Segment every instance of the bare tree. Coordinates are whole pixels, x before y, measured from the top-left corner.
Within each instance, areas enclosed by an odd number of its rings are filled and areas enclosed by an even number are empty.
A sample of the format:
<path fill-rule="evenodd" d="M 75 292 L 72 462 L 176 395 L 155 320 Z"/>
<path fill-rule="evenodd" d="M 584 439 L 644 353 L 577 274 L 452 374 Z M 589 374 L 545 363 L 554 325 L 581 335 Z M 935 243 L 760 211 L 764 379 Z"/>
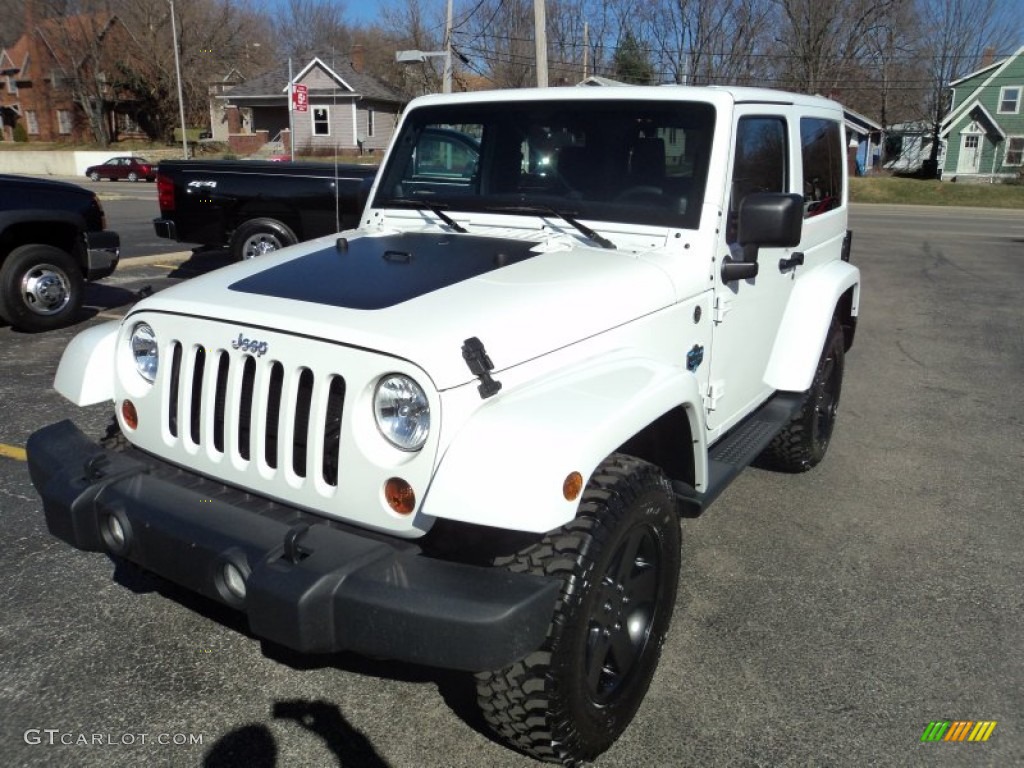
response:
<path fill-rule="evenodd" d="M 929 162 L 930 170 L 936 170 L 942 121 L 949 108 L 949 87 L 952 82 L 979 68 L 986 48 L 1006 55 L 1019 36 L 1019 27 L 1017 15 L 1008 3 L 997 0 L 919 0 L 919 12 L 922 31 L 919 50 L 927 78 L 924 106 L 926 118 L 932 125 L 933 137 Z"/>
<path fill-rule="evenodd" d="M 769 72 L 765 58 L 770 42 L 770 26 L 767 22 L 772 8 L 769 0 L 662 0 L 648 6 L 644 16 L 663 78 L 672 82 L 697 85 L 718 83 L 733 84 L 752 84 L 763 82 Z"/>
<path fill-rule="evenodd" d="M 303 59 L 327 51 L 347 51 L 352 44 L 350 27 L 345 20 L 345 4 L 336 0 L 288 0 L 284 12 L 276 16 L 274 25 L 280 48 L 285 55 Z"/>
<path fill-rule="evenodd" d="M 781 65 L 779 75 L 788 87 L 804 93 L 830 94 L 840 90 L 848 76 L 857 70 L 867 54 L 870 37 L 890 19 L 892 9 L 901 0 L 773 0 L 780 15 L 777 53 Z"/>

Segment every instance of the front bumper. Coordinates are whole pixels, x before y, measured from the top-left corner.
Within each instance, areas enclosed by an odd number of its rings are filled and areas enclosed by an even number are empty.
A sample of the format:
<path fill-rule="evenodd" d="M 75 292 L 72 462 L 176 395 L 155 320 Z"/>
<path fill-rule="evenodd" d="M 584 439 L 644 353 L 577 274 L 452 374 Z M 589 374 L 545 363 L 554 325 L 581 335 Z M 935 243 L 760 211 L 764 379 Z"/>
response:
<path fill-rule="evenodd" d="M 119 260 L 120 244 L 119 236 L 116 232 L 108 231 L 84 233 L 86 250 L 86 276 L 88 280 L 97 280 L 112 274 L 115 270 Z"/>
<path fill-rule="evenodd" d="M 191 590 L 243 611 L 255 635 L 301 652 L 318 653 L 348 650 L 371 656 L 471 671 L 501 668 L 527 655 L 542 644 L 560 587 L 558 580 L 427 558 L 416 544 L 350 528 L 231 488 L 171 466 L 136 451 L 110 452 L 91 442 L 68 420 L 34 432 L 26 445 L 31 479 L 41 496 L 50 533 L 82 550 L 110 552 Z M 230 563 L 245 577 L 245 598 L 234 596 L 224 578 L 224 566 Z M 119 527 L 124 539 L 110 534 Z"/>

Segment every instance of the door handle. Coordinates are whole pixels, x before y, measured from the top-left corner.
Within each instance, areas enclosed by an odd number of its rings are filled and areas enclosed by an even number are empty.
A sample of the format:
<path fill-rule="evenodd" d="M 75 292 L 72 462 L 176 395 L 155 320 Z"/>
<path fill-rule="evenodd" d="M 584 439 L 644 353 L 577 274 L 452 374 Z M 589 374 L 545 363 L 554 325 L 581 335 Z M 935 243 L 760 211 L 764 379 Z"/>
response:
<path fill-rule="evenodd" d="M 792 256 L 786 259 L 780 259 L 779 264 L 779 268 L 780 272 L 784 272 L 787 270 L 804 264 L 804 254 L 801 252 L 792 253 Z"/>

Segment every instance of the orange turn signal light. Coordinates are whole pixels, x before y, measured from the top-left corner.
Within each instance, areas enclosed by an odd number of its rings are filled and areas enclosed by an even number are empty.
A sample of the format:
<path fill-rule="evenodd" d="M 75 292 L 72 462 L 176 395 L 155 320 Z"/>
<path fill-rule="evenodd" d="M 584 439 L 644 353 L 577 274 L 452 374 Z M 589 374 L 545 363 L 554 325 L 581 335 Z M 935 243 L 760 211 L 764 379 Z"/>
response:
<path fill-rule="evenodd" d="M 415 493 L 409 484 L 401 478 L 392 477 L 386 481 L 384 488 L 384 496 L 389 506 L 398 514 L 407 515 L 413 512 L 416 502 Z"/>
<path fill-rule="evenodd" d="M 574 471 L 567 475 L 564 481 L 562 490 L 564 498 L 568 501 L 573 501 L 577 499 L 581 492 L 583 487 L 583 480 L 582 475 L 578 472 Z"/>
<path fill-rule="evenodd" d="M 132 402 L 126 399 L 122 402 L 121 413 L 124 424 L 130 429 L 135 430 L 138 426 L 138 414 L 136 408 Z"/>

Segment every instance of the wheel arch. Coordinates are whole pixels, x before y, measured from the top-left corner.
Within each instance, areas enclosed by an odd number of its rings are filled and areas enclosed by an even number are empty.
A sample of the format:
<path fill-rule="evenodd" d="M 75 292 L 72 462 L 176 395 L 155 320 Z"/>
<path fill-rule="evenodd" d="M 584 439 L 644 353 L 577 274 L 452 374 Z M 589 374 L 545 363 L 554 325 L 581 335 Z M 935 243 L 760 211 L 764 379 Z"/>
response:
<path fill-rule="evenodd" d="M 42 216 L 29 215 L 8 220 L 0 233 L 0 263 L 15 249 L 23 245 L 36 244 L 47 245 L 58 248 L 71 256 L 81 271 L 83 267 L 83 244 L 81 236 L 83 222 L 75 214 L 56 215 L 51 211 Z"/>
<path fill-rule="evenodd" d="M 584 487 L 597 467 L 611 454 L 624 451 L 662 468 L 671 479 L 698 485 L 706 482 L 704 431 L 699 425 L 699 389 L 694 374 L 645 359 L 610 361 L 498 396 L 481 406 L 457 432 L 441 459 L 423 501 L 422 512 L 433 517 L 518 531 L 544 533 L 568 522 L 576 515 L 579 498 L 566 499 L 562 494 L 564 481 L 573 471 L 582 475 Z"/>
<path fill-rule="evenodd" d="M 798 279 L 783 315 L 765 371 L 764 381 L 775 390 L 801 392 L 810 386 L 832 319 L 837 318 L 844 330 L 844 346 L 849 349 L 852 344 L 859 308 L 860 274 L 858 269 L 846 262 L 834 261 L 813 270 Z"/>
<path fill-rule="evenodd" d="M 287 204 L 279 205 L 269 208 L 259 203 L 254 203 L 240 208 L 231 216 L 231 230 L 228 240 L 233 243 L 237 234 L 244 226 L 258 220 L 268 220 L 284 226 L 295 236 L 297 243 L 303 240 L 302 218 L 298 209 Z"/>

